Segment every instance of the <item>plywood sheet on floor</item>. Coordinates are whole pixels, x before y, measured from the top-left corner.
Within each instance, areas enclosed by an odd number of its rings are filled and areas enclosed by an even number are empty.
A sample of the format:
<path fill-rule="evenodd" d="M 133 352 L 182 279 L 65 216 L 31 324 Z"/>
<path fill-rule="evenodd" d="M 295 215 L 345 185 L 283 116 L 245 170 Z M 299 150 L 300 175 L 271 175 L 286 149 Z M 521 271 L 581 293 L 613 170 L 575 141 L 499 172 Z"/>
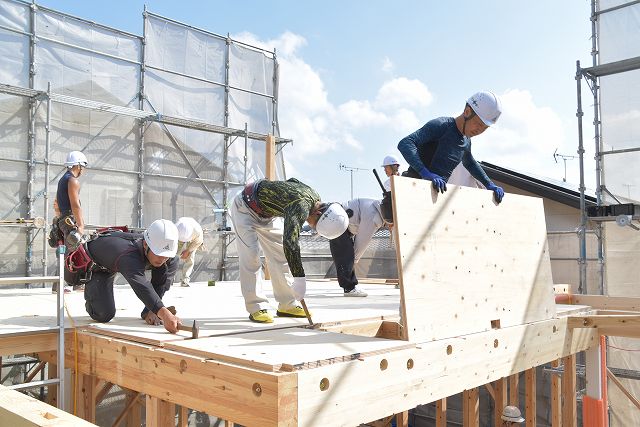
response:
<path fill-rule="evenodd" d="M 391 351 L 415 347 L 407 342 L 357 336 L 296 327 L 286 329 L 270 330 L 176 342 L 166 343 L 165 348 L 185 353 L 222 361 L 235 363 L 252 368 L 271 371 L 290 371 L 321 366 L 359 359 Z"/>

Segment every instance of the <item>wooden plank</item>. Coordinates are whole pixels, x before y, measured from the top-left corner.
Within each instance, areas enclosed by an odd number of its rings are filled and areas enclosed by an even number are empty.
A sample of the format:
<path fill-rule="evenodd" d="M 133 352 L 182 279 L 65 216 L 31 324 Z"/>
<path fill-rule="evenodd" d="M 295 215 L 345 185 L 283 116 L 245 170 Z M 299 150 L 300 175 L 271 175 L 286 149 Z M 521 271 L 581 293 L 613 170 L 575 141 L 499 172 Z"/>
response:
<path fill-rule="evenodd" d="M 509 376 L 509 400 L 508 398 L 509 405 L 519 407 L 519 373 Z"/>
<path fill-rule="evenodd" d="M 396 426 L 399 427 L 408 427 L 409 425 L 408 421 L 409 417 L 408 415 L 408 411 L 405 411 L 398 414 L 396 414 Z"/>
<path fill-rule="evenodd" d="M 84 332 L 78 332 L 78 344 L 83 350 L 78 353 L 78 365 L 80 372 L 87 373 L 135 391 L 154 396 L 162 396 L 163 400 L 178 404 L 244 425 L 288 425 L 284 420 L 295 420 L 297 411 L 297 384 L 294 373 L 267 373 L 247 368 L 242 368 L 221 362 L 174 352 L 146 345 Z M 73 359 L 73 347 L 71 343 L 66 348 L 66 362 L 71 363 Z"/>
<path fill-rule="evenodd" d="M 562 358 L 564 369 L 562 380 L 562 427 L 577 427 L 577 413 L 576 390 L 576 359 L 575 354 Z"/>
<path fill-rule="evenodd" d="M 266 160 L 265 173 L 265 178 L 269 180 L 277 180 L 276 167 L 276 149 L 275 138 L 272 134 L 268 134 L 265 140 L 265 156 Z"/>
<path fill-rule="evenodd" d="M 507 406 L 507 382 L 506 378 L 500 378 L 494 382 L 495 397 L 494 398 L 495 405 L 494 406 L 495 409 L 494 414 L 494 421 L 495 425 L 501 425 L 502 423 L 501 417 L 504 407 Z"/>
<path fill-rule="evenodd" d="M 146 398 L 146 424 L 151 426 L 160 427 L 175 427 L 175 404 L 163 400 L 156 397 L 147 395 Z"/>
<path fill-rule="evenodd" d="M 436 401 L 436 416 L 435 421 L 436 423 L 436 427 L 447 427 L 447 398 L 443 398 Z"/>
<path fill-rule="evenodd" d="M 595 330 L 576 329 L 571 332 L 566 328 L 566 317 L 530 324 L 420 344 L 413 349 L 407 349 L 354 361 L 324 366 L 314 369 L 296 371 L 298 381 L 299 425 L 352 426 L 438 400 L 510 375 L 570 354 L 574 354 L 596 344 L 599 338 Z M 358 388 L 358 407 L 367 407 L 366 414 L 353 409 L 353 391 Z M 319 384 L 329 384 L 328 389 L 320 390 Z M 402 399 L 390 399 L 389 396 L 402 396 Z"/>
<path fill-rule="evenodd" d="M 84 420 L 17 391 L 8 389 L 4 386 L 0 385 L 0 426 L 23 427 L 45 427 L 53 426 L 76 427 L 95 426 Z"/>
<path fill-rule="evenodd" d="M 233 335 L 165 343 L 166 349 L 222 361 L 235 363 L 244 366 L 269 371 L 291 371 L 359 359 L 415 346 L 408 342 L 365 337 L 301 328 L 276 329 Z"/>
<path fill-rule="evenodd" d="M 401 310 L 407 339 L 416 343 L 512 326 L 553 318 L 556 315 L 543 205 L 542 199 L 510 194 L 497 206 L 493 201 L 493 192 L 467 187 L 449 185 L 446 193 L 440 194 L 431 189 L 431 182 L 401 177 L 392 177 L 393 188 L 396 241 L 401 294 Z"/>
<path fill-rule="evenodd" d="M 473 388 L 472 390 L 463 390 L 463 427 L 479 427 L 479 395 L 478 388 Z"/>
<path fill-rule="evenodd" d="M 640 311 L 640 297 L 612 296 L 594 295 L 571 295 L 571 302 L 574 304 L 588 305 L 596 309 L 609 310 Z"/>
<path fill-rule="evenodd" d="M 93 423 L 96 423 L 96 398 L 98 391 L 98 384 L 99 380 L 95 376 L 84 374 L 80 374 L 79 378 L 80 386 L 79 395 L 78 416 Z"/>
<path fill-rule="evenodd" d="M 636 338 L 640 338 L 640 315 L 602 315 L 580 316 L 568 316 L 568 326 L 571 328 L 593 328 L 598 330 L 600 335 L 629 337 Z"/>
<path fill-rule="evenodd" d="M 525 385 L 526 389 L 525 398 L 525 427 L 537 427 L 537 399 L 536 376 L 536 368 L 532 368 L 525 371 Z"/>
<path fill-rule="evenodd" d="M 561 427 L 562 402 L 561 393 L 561 377 L 557 374 L 551 374 L 551 391 L 550 395 L 551 409 L 551 423 L 552 427 Z M 555 368 L 559 368 L 560 364 L 558 360 L 551 361 L 551 366 Z"/>
<path fill-rule="evenodd" d="M 179 408 L 178 418 L 178 422 L 177 427 L 188 427 L 188 408 L 185 408 L 187 407 L 181 405 Z"/>
<path fill-rule="evenodd" d="M 632 395 L 629 391 L 622 383 L 613 373 L 608 367 L 607 370 L 607 374 L 608 378 L 612 380 L 612 381 L 627 397 L 639 410 L 640 408 L 640 402 L 636 397 Z"/>
<path fill-rule="evenodd" d="M 12 336 L 3 335 L 0 339 L 0 355 L 4 356 L 9 355 L 24 354 L 47 351 L 57 350 L 57 344 L 58 334 L 54 332 L 42 333 L 24 334 Z"/>

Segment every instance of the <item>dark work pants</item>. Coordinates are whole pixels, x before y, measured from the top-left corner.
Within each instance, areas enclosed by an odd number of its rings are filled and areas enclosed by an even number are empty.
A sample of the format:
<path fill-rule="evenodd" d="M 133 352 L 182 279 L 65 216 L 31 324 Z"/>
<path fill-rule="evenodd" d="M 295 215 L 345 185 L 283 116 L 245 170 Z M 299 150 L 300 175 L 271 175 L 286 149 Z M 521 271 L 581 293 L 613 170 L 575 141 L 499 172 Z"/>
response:
<path fill-rule="evenodd" d="M 338 283 L 343 289 L 346 292 L 353 290 L 358 283 L 355 273 L 354 264 L 355 259 L 354 242 L 351 234 L 347 229 L 342 235 L 329 241 L 331 254 L 336 267 Z"/>

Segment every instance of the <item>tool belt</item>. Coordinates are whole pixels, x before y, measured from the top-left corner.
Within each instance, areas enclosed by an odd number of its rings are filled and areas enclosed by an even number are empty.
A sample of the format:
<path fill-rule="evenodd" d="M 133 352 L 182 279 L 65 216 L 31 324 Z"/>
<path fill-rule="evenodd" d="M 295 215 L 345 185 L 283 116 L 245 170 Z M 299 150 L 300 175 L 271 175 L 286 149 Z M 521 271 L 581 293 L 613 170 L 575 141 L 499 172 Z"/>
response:
<path fill-rule="evenodd" d="M 389 223 L 394 223 L 393 214 L 393 204 L 391 195 L 391 191 L 385 191 L 383 195 L 380 206 L 382 215 L 384 220 Z"/>
<path fill-rule="evenodd" d="M 258 200 L 257 195 L 259 185 L 265 180 L 263 179 L 246 185 L 242 192 L 242 198 L 246 205 L 257 214 L 260 218 L 271 218 L 272 216 L 265 213 L 264 212 Z"/>

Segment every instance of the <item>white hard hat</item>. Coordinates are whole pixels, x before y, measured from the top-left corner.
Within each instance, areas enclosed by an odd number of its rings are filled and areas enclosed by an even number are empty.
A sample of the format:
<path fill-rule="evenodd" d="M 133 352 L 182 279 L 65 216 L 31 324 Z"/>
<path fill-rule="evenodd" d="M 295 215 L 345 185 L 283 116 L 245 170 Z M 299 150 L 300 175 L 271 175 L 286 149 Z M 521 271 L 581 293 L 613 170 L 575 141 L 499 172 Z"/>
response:
<path fill-rule="evenodd" d="M 180 217 L 175 224 L 177 228 L 178 232 L 178 240 L 182 242 L 186 242 L 190 241 L 192 236 L 194 232 L 194 223 L 196 222 L 193 218 L 189 217 Z"/>
<path fill-rule="evenodd" d="M 349 224 L 349 218 L 343 207 L 338 203 L 332 203 L 327 205 L 322 209 L 322 213 L 319 218 L 316 225 L 316 231 L 322 236 L 330 240 L 338 237 L 344 233 Z"/>
<path fill-rule="evenodd" d="M 144 238 L 149 248 L 155 255 L 165 257 L 172 258 L 176 255 L 178 246 L 178 231 L 175 225 L 170 220 L 160 219 L 153 222 L 144 232 Z"/>
<path fill-rule="evenodd" d="M 398 165 L 400 164 L 396 157 L 391 155 L 389 155 L 385 157 L 383 161 L 382 167 L 394 165 Z"/>
<path fill-rule="evenodd" d="M 491 92 L 485 91 L 478 92 L 470 97 L 467 101 L 467 103 L 487 126 L 490 126 L 496 123 L 502 112 L 501 103 L 498 97 Z"/>
<path fill-rule="evenodd" d="M 513 406 L 506 406 L 503 411 L 501 418 L 503 421 L 507 421 L 520 423 L 525 421 L 521 414 L 521 411 L 517 407 Z"/>
<path fill-rule="evenodd" d="M 67 156 L 67 158 L 65 162 L 65 166 L 70 167 L 72 167 L 76 165 L 81 165 L 85 167 L 89 164 L 88 163 L 86 156 L 80 151 L 71 151 Z"/>

